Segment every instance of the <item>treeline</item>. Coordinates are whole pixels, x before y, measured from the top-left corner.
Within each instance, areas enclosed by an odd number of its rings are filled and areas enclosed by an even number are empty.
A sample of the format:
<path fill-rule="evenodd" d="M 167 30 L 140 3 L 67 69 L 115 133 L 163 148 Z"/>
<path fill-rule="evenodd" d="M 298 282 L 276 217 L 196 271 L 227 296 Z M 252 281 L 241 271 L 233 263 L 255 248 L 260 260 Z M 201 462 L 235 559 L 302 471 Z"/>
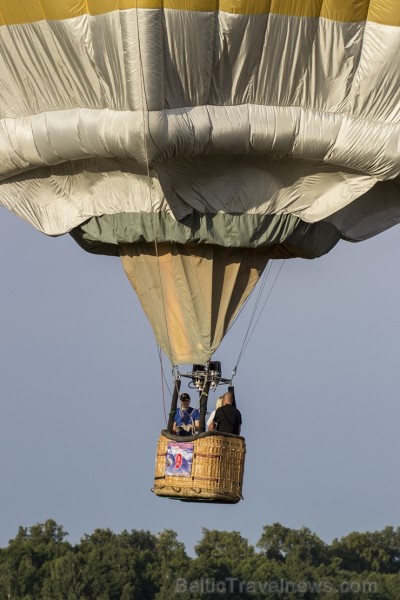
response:
<path fill-rule="evenodd" d="M 225 595 L 229 598 L 268 599 L 342 599 L 400 600 L 400 528 L 386 527 L 383 531 L 350 534 L 328 545 L 307 528 L 296 530 L 277 524 L 265 526 L 256 548 L 238 533 L 204 529 L 202 538 L 195 548 L 196 557 L 189 557 L 174 531 L 168 530 L 156 535 L 146 531 L 127 531 L 117 534 L 108 529 L 97 529 L 90 535 L 85 535 L 77 545 L 71 545 L 66 539 L 68 535 L 55 521 L 49 520 L 26 529 L 22 527 L 6 548 L 0 549 L 0 600 L 130 600 L 217 599 Z"/>

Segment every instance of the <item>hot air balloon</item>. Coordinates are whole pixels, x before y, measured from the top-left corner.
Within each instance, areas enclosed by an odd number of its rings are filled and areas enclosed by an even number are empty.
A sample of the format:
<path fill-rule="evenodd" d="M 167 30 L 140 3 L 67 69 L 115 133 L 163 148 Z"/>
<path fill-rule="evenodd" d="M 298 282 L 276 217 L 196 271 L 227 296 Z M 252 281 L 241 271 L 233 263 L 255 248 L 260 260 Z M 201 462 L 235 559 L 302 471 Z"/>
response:
<path fill-rule="evenodd" d="M 152 325 L 158 343 L 174 365 L 193 363 L 206 366 L 270 258 L 317 258 L 330 250 L 341 239 L 358 242 L 385 230 L 400 221 L 400 76 L 398 66 L 400 43 L 400 13 L 396 0 L 218 0 L 20 0 L 0 0 L 1 204 L 48 235 L 70 234 L 86 251 L 119 257 Z"/>

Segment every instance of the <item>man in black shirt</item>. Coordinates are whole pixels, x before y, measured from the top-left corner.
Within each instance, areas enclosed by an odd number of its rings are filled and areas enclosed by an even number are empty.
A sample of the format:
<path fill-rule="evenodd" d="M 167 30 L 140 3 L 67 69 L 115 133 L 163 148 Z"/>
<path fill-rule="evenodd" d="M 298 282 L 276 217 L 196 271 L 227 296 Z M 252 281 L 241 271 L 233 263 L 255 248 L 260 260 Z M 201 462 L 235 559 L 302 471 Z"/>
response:
<path fill-rule="evenodd" d="M 240 411 L 233 405 L 234 401 L 233 394 L 230 392 L 226 392 L 223 396 L 223 403 L 221 407 L 216 410 L 213 423 L 210 424 L 210 431 L 215 431 L 240 435 L 242 420 Z"/>

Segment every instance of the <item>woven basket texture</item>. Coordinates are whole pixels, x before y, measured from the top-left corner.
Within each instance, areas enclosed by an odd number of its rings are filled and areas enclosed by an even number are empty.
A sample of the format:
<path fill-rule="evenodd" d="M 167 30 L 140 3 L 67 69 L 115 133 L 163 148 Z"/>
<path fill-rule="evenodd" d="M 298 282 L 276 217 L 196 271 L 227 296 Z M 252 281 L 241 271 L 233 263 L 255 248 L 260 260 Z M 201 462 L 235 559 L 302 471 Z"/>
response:
<path fill-rule="evenodd" d="M 244 437 L 226 436 L 212 434 L 203 436 L 193 441 L 194 448 L 191 475 L 187 477 L 166 475 L 166 457 L 168 445 L 172 440 L 161 434 L 158 441 L 156 459 L 154 491 L 156 495 L 182 499 L 216 502 L 237 503 L 242 497 L 242 491 L 245 454 L 246 450 Z M 183 438 L 178 441 L 185 441 Z"/>

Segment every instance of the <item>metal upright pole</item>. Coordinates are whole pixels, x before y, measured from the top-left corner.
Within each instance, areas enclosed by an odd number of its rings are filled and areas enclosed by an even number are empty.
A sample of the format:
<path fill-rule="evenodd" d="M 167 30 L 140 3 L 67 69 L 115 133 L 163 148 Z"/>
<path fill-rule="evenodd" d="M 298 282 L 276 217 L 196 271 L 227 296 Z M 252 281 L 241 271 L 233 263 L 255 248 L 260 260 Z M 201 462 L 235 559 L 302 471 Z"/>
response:
<path fill-rule="evenodd" d="M 175 379 L 175 381 L 173 393 L 171 402 L 171 406 L 170 410 L 169 415 L 167 430 L 171 434 L 173 430 L 173 425 L 177 408 L 179 393 L 180 388 L 181 384 L 181 380 L 179 379 Z"/>
<path fill-rule="evenodd" d="M 207 409 L 208 395 L 210 387 L 211 382 L 207 376 L 204 387 L 201 393 L 199 401 L 200 407 L 199 431 L 200 432 L 204 432 L 206 427 L 206 417 Z"/>
<path fill-rule="evenodd" d="M 232 386 L 228 386 L 228 392 L 231 392 L 233 397 L 233 406 L 236 407 L 236 400 L 235 395 L 234 386 L 230 385 Z"/>

